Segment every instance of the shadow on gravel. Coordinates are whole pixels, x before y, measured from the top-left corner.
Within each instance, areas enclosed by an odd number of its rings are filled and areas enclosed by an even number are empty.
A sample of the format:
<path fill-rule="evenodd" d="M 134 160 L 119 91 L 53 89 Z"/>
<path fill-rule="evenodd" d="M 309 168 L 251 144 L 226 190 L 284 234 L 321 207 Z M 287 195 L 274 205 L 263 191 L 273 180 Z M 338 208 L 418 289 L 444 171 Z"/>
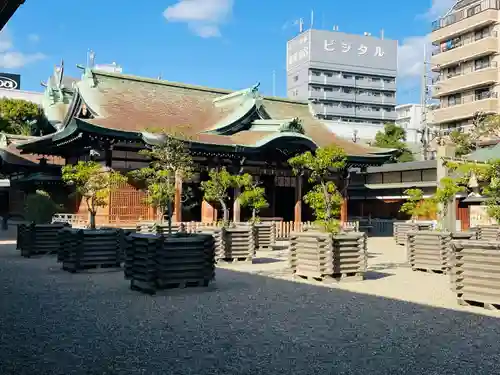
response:
<path fill-rule="evenodd" d="M 132 291 L 121 273 L 75 275 L 67 273 L 51 274 L 47 268 L 56 266 L 55 259 L 33 259 L 28 262 L 4 262 L 0 267 L 0 375 L 62 374 L 242 374 L 263 375 L 286 373 L 311 375 L 320 374 L 493 374 L 498 372 L 500 319 L 469 313 L 431 307 L 413 303 L 218 268 L 216 272 L 216 283 L 208 288 L 190 288 L 164 291 L 152 297 Z"/>

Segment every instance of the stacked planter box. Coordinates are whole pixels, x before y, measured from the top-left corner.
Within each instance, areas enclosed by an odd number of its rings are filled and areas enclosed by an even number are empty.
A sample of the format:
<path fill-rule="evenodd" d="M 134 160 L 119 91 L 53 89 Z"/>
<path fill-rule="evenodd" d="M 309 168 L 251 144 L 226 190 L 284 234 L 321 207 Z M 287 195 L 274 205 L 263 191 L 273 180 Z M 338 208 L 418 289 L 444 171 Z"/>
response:
<path fill-rule="evenodd" d="M 222 237 L 223 247 L 222 252 L 217 254 L 217 260 L 228 261 L 228 262 L 239 261 L 252 262 L 255 252 L 255 240 L 253 228 L 249 226 L 244 227 L 228 228 L 222 228 Z"/>
<path fill-rule="evenodd" d="M 407 235 L 409 231 L 428 230 L 432 229 L 432 224 L 428 223 L 410 222 L 394 222 L 394 236 L 395 240 L 398 245 L 407 245 Z"/>
<path fill-rule="evenodd" d="M 168 223 L 157 223 L 150 222 L 146 223 L 138 223 L 136 226 L 136 232 L 141 233 L 168 234 Z M 171 230 L 172 234 L 185 231 L 185 227 L 183 223 L 172 223 Z"/>
<path fill-rule="evenodd" d="M 215 240 L 210 234 L 191 234 L 179 233 L 171 236 L 160 236 L 148 234 L 133 234 L 129 236 L 128 243 L 125 270 L 125 277 L 131 280 L 131 289 L 153 294 L 158 290 L 170 288 L 182 288 L 190 286 L 208 286 L 209 282 L 215 278 Z"/>
<path fill-rule="evenodd" d="M 408 232 L 408 262 L 413 270 L 421 270 L 445 273 L 448 267 L 448 245 L 451 239 L 451 233 L 425 230 L 426 231 L 412 231 Z"/>
<path fill-rule="evenodd" d="M 478 240 L 489 241 L 495 241 L 499 240 L 500 228 L 500 226 L 496 225 L 482 225 L 484 226 L 479 226 L 476 228 L 477 234 L 477 238 Z"/>
<path fill-rule="evenodd" d="M 314 278 L 315 279 L 338 279 L 362 280 L 366 271 L 367 265 L 366 234 L 358 232 L 334 235 L 318 232 L 305 232 L 301 233 L 292 233 L 289 255 L 289 265 L 292 270 L 297 276 Z"/>
<path fill-rule="evenodd" d="M 20 224 L 18 228 L 18 242 L 17 246 L 21 251 L 21 255 L 25 257 L 30 257 L 34 255 L 49 254 L 54 254 L 58 252 L 59 248 L 59 238 L 58 233 L 64 228 L 66 228 L 70 225 L 66 223 L 56 223 L 52 224 L 28 224 L 30 225 Z"/>
<path fill-rule="evenodd" d="M 458 303 L 462 305 L 478 305 L 486 308 L 498 310 L 500 306 L 500 243 L 496 241 L 469 240 L 471 241 L 453 241 L 455 252 L 454 266 L 455 278 L 454 280 L 455 286 L 454 290 L 457 296 Z"/>
<path fill-rule="evenodd" d="M 275 244 L 276 240 L 276 233 L 274 224 L 269 222 L 262 222 L 264 223 L 247 224 L 252 227 L 254 232 L 254 236 L 255 250 L 269 249 Z"/>
<path fill-rule="evenodd" d="M 104 267 L 120 267 L 121 263 L 124 259 L 124 237 L 122 229 L 67 229 L 60 235 L 61 247 L 59 250 L 58 258 L 62 263 L 62 268 L 72 273 L 91 268 Z"/>
<path fill-rule="evenodd" d="M 211 235 L 214 239 L 215 253 L 215 259 L 224 259 L 225 255 L 225 246 L 224 229 L 217 227 L 206 227 L 198 231 L 198 233 L 203 234 L 207 234 Z"/>
<path fill-rule="evenodd" d="M 408 243 L 407 247 L 408 251 L 408 262 L 413 270 L 421 270 L 430 272 L 447 273 L 451 273 L 451 268 L 453 251 L 450 240 L 455 239 L 470 239 L 473 233 L 467 232 L 460 232 L 456 233 L 433 231 L 412 231 L 408 233 Z"/>

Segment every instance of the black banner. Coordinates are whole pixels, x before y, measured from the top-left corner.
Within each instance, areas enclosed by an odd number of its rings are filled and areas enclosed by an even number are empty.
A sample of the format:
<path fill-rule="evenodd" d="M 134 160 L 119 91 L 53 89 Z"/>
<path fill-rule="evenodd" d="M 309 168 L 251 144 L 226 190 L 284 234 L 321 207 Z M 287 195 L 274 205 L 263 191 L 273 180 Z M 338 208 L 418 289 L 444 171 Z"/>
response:
<path fill-rule="evenodd" d="M 4 73 L 0 73 L 0 89 L 15 90 L 20 90 L 21 86 L 21 76 L 17 74 Z"/>

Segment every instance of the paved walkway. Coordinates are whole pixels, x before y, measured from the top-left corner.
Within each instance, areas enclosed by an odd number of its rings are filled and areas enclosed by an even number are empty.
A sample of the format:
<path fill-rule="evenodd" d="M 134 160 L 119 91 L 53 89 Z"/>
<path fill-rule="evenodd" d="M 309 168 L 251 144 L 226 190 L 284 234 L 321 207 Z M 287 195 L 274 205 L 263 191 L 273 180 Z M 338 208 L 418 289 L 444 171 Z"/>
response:
<path fill-rule="evenodd" d="M 62 271 L 52 257 L 22 259 L 12 244 L 0 243 L 0 375 L 139 374 L 197 374 L 291 374 L 295 375 L 332 374 L 498 374 L 500 319 L 484 315 L 484 310 L 458 307 L 448 286 L 448 277 L 419 273 L 395 266 L 404 261 L 404 248 L 393 245 L 390 239 L 372 239 L 369 280 L 329 287 L 287 280 L 279 254 L 264 254 L 278 259 L 263 259 L 251 266 L 232 266 L 217 270 L 217 282 L 209 288 L 171 291 L 152 297 L 130 291 L 121 272 L 97 272 L 73 275 Z"/>

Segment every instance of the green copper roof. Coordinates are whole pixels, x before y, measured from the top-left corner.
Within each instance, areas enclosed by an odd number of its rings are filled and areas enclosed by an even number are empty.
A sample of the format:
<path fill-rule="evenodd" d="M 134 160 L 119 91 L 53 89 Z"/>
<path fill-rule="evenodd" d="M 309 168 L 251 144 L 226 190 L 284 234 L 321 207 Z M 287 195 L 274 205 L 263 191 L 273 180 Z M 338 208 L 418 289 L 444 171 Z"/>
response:
<path fill-rule="evenodd" d="M 472 161 L 486 162 L 487 160 L 500 159 L 500 143 L 493 147 L 487 148 L 482 148 L 475 151 L 470 154 L 465 158 Z"/>

